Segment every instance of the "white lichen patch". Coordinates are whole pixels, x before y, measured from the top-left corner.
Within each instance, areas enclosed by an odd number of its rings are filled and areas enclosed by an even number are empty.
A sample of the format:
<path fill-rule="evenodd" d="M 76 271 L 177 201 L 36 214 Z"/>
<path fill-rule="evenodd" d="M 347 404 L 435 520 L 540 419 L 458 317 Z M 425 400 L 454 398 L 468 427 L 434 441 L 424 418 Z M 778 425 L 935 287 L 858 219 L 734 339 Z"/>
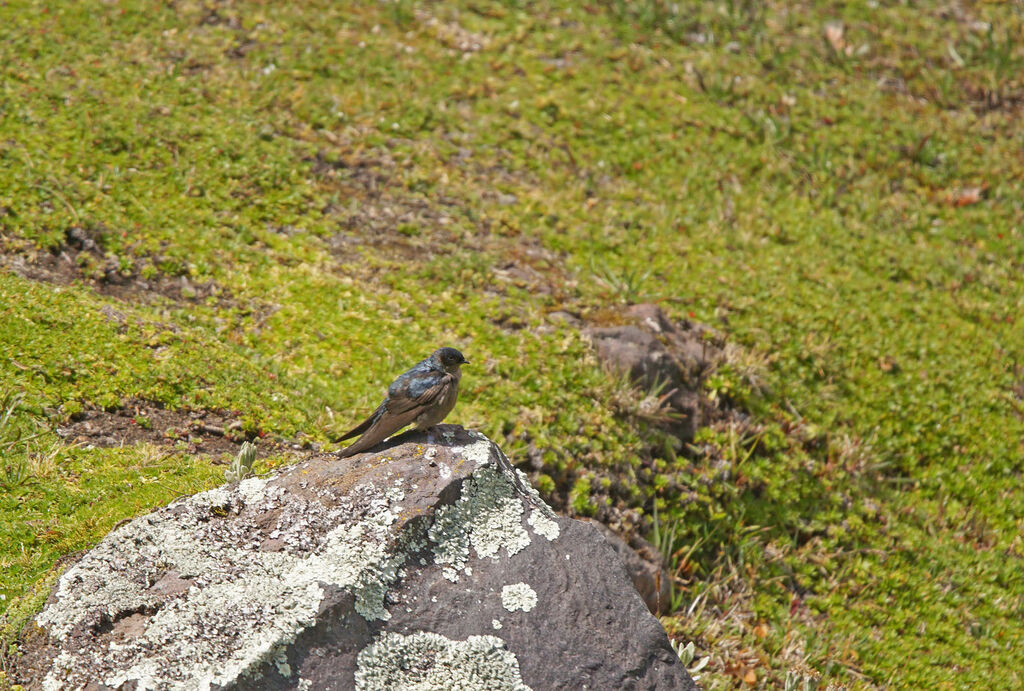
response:
<path fill-rule="evenodd" d="M 197 507 L 215 508 L 218 507 L 226 507 L 230 505 L 234 493 L 224 487 L 219 487 L 191 496 L 187 501 Z"/>
<path fill-rule="evenodd" d="M 175 503 L 115 530 L 60 578 L 53 601 L 35 620 L 59 641 L 77 628 L 92 628 L 135 612 L 147 612 L 144 632 L 122 642 L 108 642 L 98 635 L 85 645 L 58 655 L 43 683 L 45 689 L 78 688 L 97 678 L 112 688 L 134 680 L 140 689 L 191 689 L 230 684 L 241 675 L 255 673 L 268 661 L 285 677 L 292 673 L 283 652 L 303 630 L 314 624 L 328 584 L 353 593 L 357 612 L 368 620 L 387 619 L 386 596 L 407 553 L 396 546 L 395 503 L 405 496 L 400 487 L 358 486 L 344 497 L 322 494 L 329 502 L 284 495 L 284 488 L 253 478 L 230 488 L 218 488 Z M 154 586 L 172 571 L 185 586 L 170 594 Z M 274 550 L 261 549 L 267 538 L 278 543 Z M 257 520 L 277 515 L 271 526 Z"/>
<path fill-rule="evenodd" d="M 242 497 L 245 504 L 255 504 L 263 498 L 265 488 L 271 478 L 260 478 L 255 477 L 242 480 L 238 486 L 238 492 Z"/>
<path fill-rule="evenodd" d="M 291 668 L 288 662 L 285 648 L 279 648 L 274 658 L 274 662 L 279 674 L 286 678 L 291 677 Z"/>
<path fill-rule="evenodd" d="M 560 530 L 556 521 L 551 519 L 538 509 L 535 509 L 530 512 L 527 522 L 533 529 L 535 533 L 544 537 L 550 541 L 554 540 L 560 535 Z"/>
<path fill-rule="evenodd" d="M 464 641 L 453 640 L 432 632 L 419 632 L 409 635 L 386 633 L 359 653 L 355 675 L 356 689 L 360 691 L 389 691 L 393 689 L 408 691 L 427 691 L 438 689 L 513 691 L 531 691 L 523 681 L 516 656 L 507 650 L 503 640 L 494 636 L 471 636 Z"/>
<path fill-rule="evenodd" d="M 530 612 L 536 606 L 538 599 L 536 592 L 527 583 L 518 583 L 504 586 L 501 594 L 502 604 L 505 609 L 511 612 L 518 611 Z"/>
<path fill-rule="evenodd" d="M 70 653 L 65 651 L 58 654 L 51 663 L 54 670 L 62 670 L 70 668 L 75 662 L 75 657 Z M 61 680 L 52 673 L 43 680 L 42 687 L 43 691 L 60 691 L 64 686 Z"/>
<path fill-rule="evenodd" d="M 452 506 L 443 506 L 437 510 L 434 523 L 428 530 L 428 536 L 434 544 L 433 551 L 436 563 L 443 566 L 443 575 L 449 580 L 457 582 L 459 571 L 465 569 L 471 546 L 479 558 L 498 558 L 499 551 L 504 548 L 508 556 L 514 555 L 530 544 L 530 537 L 522 525 L 523 504 L 512 486 L 500 472 L 490 467 L 478 469 L 464 481 L 460 498 Z"/>
<path fill-rule="evenodd" d="M 486 436 L 476 431 L 471 430 L 466 433 L 477 440 L 473 443 L 463 446 L 459 450 L 460 455 L 467 460 L 475 464 L 477 468 L 489 465 L 492 461 L 492 448 L 494 445 Z"/>
<path fill-rule="evenodd" d="M 492 628 L 496 630 L 500 630 L 502 628 L 502 624 L 500 620 L 496 619 L 492 619 Z"/>

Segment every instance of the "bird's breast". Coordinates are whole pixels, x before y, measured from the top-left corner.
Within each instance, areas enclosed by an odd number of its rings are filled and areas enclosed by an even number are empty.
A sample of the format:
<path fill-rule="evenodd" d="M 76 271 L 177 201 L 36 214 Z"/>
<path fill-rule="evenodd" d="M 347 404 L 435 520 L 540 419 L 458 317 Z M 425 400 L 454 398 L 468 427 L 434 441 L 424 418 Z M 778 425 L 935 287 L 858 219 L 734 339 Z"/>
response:
<path fill-rule="evenodd" d="M 451 411 L 457 401 L 459 381 L 457 377 L 452 377 L 443 387 L 441 394 L 416 420 L 416 428 L 424 429 L 440 423 Z"/>

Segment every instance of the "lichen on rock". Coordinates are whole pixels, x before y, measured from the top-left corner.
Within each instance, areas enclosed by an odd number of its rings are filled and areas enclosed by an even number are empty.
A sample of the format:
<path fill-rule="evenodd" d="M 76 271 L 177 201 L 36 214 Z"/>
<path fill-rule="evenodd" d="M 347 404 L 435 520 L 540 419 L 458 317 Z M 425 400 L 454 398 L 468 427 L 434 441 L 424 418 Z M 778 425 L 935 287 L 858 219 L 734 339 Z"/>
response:
<path fill-rule="evenodd" d="M 346 589 L 355 596 L 355 610 L 367 620 L 388 619 L 385 596 L 406 554 L 394 549 L 391 527 L 398 515 L 391 504 L 404 496 L 398 488 L 357 487 L 333 503 L 288 497 L 287 510 L 282 510 L 280 488 L 268 486 L 266 480 L 249 479 L 238 485 L 218 488 L 178 502 L 116 530 L 60 578 L 55 600 L 36 618 L 55 637 L 65 637 L 84 626 L 95 633 L 133 612 L 149 612 L 144 631 L 130 642 L 105 644 L 96 634 L 87 639 L 88 654 L 60 657 L 45 679 L 45 688 L 59 688 L 99 677 L 109 687 L 135 680 L 140 688 L 181 689 L 228 683 L 279 657 L 280 651 L 316 620 L 326 584 Z M 270 533 L 282 548 L 269 551 L 261 549 L 265 537 L 258 521 L 275 511 L 280 511 Z M 170 596 L 154 586 L 169 571 L 183 584 Z"/>
<path fill-rule="evenodd" d="M 464 641 L 452 640 L 436 633 L 419 632 L 409 635 L 385 633 L 358 654 L 355 677 L 357 691 L 389 691 L 396 688 L 411 691 L 429 691 L 433 689 L 457 689 L 463 691 L 532 691 L 523 681 L 516 656 L 507 650 L 503 640 L 494 636 L 470 636 Z"/>
<path fill-rule="evenodd" d="M 534 508 L 527 519 L 528 524 L 533 528 L 534 532 L 550 541 L 556 540 L 560 533 L 558 524 L 539 509 Z"/>
<path fill-rule="evenodd" d="M 502 547 L 510 557 L 530 545 L 530 537 L 522 525 L 523 503 L 513 488 L 501 473 L 488 465 L 474 471 L 471 477 L 464 481 L 460 498 L 452 505 L 439 507 L 433 524 L 428 530 L 428 536 L 434 544 L 433 551 L 436 563 L 443 565 L 445 578 L 454 582 L 458 580 L 460 570 L 465 570 L 471 546 L 479 558 L 497 558 Z"/>
<path fill-rule="evenodd" d="M 536 605 L 538 601 L 538 596 L 532 587 L 525 583 L 510 584 L 503 587 L 501 595 L 502 604 L 505 609 L 511 612 L 517 611 L 530 612 Z"/>

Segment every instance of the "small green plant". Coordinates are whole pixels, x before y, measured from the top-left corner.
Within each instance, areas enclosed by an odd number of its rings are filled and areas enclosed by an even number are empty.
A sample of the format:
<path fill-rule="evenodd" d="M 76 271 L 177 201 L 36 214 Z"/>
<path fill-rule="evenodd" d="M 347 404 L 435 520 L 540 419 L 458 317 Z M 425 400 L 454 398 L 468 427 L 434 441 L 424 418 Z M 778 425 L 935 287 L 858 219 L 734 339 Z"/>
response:
<path fill-rule="evenodd" d="M 814 691 L 818 688 L 820 681 L 820 677 L 807 672 L 787 670 L 784 685 L 784 691 Z"/>
<path fill-rule="evenodd" d="M 225 478 L 228 483 L 240 481 L 253 476 L 252 467 L 256 457 L 256 444 L 246 441 L 242 445 L 239 451 L 229 467 L 225 472 Z"/>
<path fill-rule="evenodd" d="M 672 647 L 694 681 L 698 681 L 700 678 L 699 672 L 705 668 L 710 661 L 710 656 L 706 656 L 700 659 L 694 664 L 692 664 L 696 654 L 695 644 L 692 640 L 685 645 L 679 640 L 671 640 Z"/>
<path fill-rule="evenodd" d="M 556 490 L 556 484 L 550 476 L 546 474 L 540 474 L 534 483 L 534 485 L 540 493 L 550 495 Z"/>
<path fill-rule="evenodd" d="M 9 445 L 13 442 L 4 439 L 4 435 L 9 429 L 8 425 L 14 412 L 25 395 L 21 393 L 6 392 L 0 403 L 0 410 L 2 410 L 2 414 L 0 414 L 0 440 Z"/>
<path fill-rule="evenodd" d="M 590 270 L 595 281 L 606 288 L 619 302 L 626 304 L 642 302 L 645 298 L 641 291 L 644 284 L 651 274 L 651 270 L 643 270 L 637 267 L 624 268 L 618 269 L 605 262 L 590 257 L 589 262 Z"/>
<path fill-rule="evenodd" d="M 2 471 L 0 474 L 0 485 L 6 489 L 10 490 L 26 482 L 29 477 L 27 459 L 23 455 L 3 460 Z"/>
<path fill-rule="evenodd" d="M 63 403 L 60 409 L 66 420 L 74 420 L 84 411 L 84 407 L 80 401 L 70 400 Z"/>
<path fill-rule="evenodd" d="M 652 514 L 652 524 L 651 543 L 662 557 L 669 573 L 670 587 L 670 612 L 678 612 L 683 606 L 685 591 L 678 587 L 675 576 L 680 565 L 692 552 L 693 548 L 688 551 L 685 556 L 680 555 L 680 550 L 676 550 L 677 535 L 680 524 L 679 520 L 664 522 L 660 518 L 656 499 Z"/>
<path fill-rule="evenodd" d="M 597 505 L 591 495 L 592 490 L 590 477 L 582 476 L 576 480 L 570 492 L 569 496 L 570 504 L 575 514 L 583 516 L 593 516 L 597 510 Z"/>
<path fill-rule="evenodd" d="M 673 409 L 670 402 L 671 397 L 677 392 L 676 388 L 668 388 L 670 382 L 659 378 L 644 390 L 639 389 L 633 382 L 628 371 L 612 372 L 613 385 L 610 389 L 607 404 L 620 415 L 654 425 L 666 425 L 678 422 L 682 415 Z"/>
<path fill-rule="evenodd" d="M 14 414 L 18 411 L 24 397 L 23 393 L 7 392 L 0 401 L 0 460 L 0 487 L 10 490 L 26 482 L 30 476 L 27 452 L 25 446 L 30 440 L 40 437 L 41 433 L 27 434 L 23 428 L 15 424 Z"/>

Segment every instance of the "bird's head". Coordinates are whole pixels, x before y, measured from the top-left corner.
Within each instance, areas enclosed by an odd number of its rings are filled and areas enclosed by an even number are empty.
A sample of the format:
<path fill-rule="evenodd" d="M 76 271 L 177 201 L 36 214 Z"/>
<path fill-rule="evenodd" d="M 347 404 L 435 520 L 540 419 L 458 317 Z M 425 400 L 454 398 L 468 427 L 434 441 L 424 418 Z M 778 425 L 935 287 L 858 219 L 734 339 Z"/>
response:
<path fill-rule="evenodd" d="M 465 359 L 461 352 L 454 348 L 448 347 L 442 347 L 434 352 L 433 358 L 446 372 L 455 373 L 462 364 L 469 364 L 469 361 Z"/>

